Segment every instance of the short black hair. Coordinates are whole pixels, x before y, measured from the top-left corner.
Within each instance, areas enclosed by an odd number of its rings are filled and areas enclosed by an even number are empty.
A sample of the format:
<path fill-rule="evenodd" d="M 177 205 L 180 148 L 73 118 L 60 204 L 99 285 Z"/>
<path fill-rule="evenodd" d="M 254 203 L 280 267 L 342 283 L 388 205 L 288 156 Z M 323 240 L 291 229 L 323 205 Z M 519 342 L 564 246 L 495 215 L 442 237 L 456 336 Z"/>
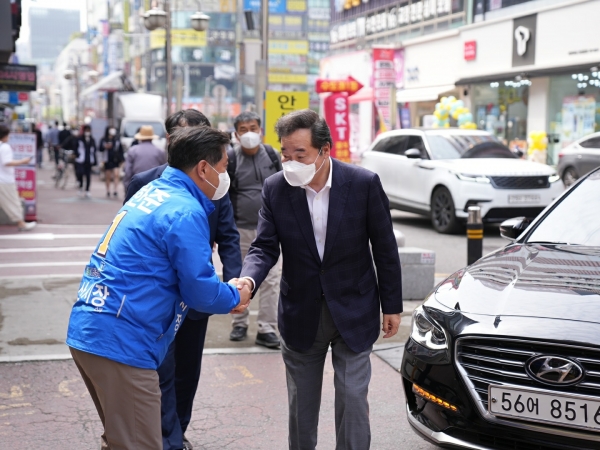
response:
<path fill-rule="evenodd" d="M 90 131 L 91 133 L 91 126 L 86 124 L 87 125 L 83 125 L 82 129 L 85 133 L 85 131 Z"/>
<path fill-rule="evenodd" d="M 10 134 L 10 130 L 7 126 L 1 125 L 0 126 L 0 139 L 2 139 L 6 137 L 6 136 Z"/>
<path fill-rule="evenodd" d="M 250 111 L 245 111 L 241 113 L 234 119 L 234 127 L 237 132 L 238 126 L 241 122 L 242 123 L 253 121 L 257 121 L 259 128 L 261 125 L 261 121 L 260 117 L 257 113 Z"/>
<path fill-rule="evenodd" d="M 229 135 L 215 129 L 204 126 L 193 126 L 191 127 L 179 127 L 175 128 L 170 136 L 168 147 L 168 162 L 170 166 L 186 172 L 196 166 L 200 161 L 204 160 L 214 167 L 223 157 L 224 146 L 230 143 Z"/>
<path fill-rule="evenodd" d="M 330 130 L 325 120 L 315 112 L 309 109 L 305 109 L 291 112 L 281 117 L 277 122 L 275 126 L 275 130 L 279 139 L 286 137 L 301 129 L 309 129 L 311 132 L 311 145 L 319 150 L 327 143 L 332 147 L 332 140 Z"/>
<path fill-rule="evenodd" d="M 211 128 L 211 123 L 205 115 L 199 111 L 194 109 L 187 109 L 185 110 L 181 110 L 169 116 L 165 121 L 165 127 L 168 134 L 171 134 L 177 127 L 196 126 L 203 125 Z"/>

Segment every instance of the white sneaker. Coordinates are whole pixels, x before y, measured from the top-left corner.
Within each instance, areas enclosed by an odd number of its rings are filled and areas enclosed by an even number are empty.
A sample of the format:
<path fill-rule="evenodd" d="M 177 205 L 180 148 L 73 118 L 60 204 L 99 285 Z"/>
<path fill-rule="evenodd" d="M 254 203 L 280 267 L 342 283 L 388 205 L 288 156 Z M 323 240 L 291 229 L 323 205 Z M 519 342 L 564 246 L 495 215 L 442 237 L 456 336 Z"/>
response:
<path fill-rule="evenodd" d="M 91 198 L 91 196 L 90 192 L 86 191 L 85 193 L 85 197 L 87 198 Z"/>
<path fill-rule="evenodd" d="M 84 195 L 84 193 L 82 189 L 80 188 L 78 191 L 78 195 L 79 197 L 83 197 Z"/>
<path fill-rule="evenodd" d="M 24 225 L 26 226 L 20 227 L 19 226 L 19 231 L 30 231 L 37 226 L 37 222 L 33 221 L 34 222 L 29 222 Z"/>

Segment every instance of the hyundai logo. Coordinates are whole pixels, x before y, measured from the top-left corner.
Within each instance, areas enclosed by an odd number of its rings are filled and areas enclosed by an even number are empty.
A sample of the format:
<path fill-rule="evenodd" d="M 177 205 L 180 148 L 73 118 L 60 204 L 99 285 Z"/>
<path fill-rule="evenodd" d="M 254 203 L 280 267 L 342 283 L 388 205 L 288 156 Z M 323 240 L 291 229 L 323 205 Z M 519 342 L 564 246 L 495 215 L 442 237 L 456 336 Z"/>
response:
<path fill-rule="evenodd" d="M 526 364 L 526 368 L 529 376 L 538 381 L 546 384 L 555 385 L 567 385 L 574 384 L 581 380 L 584 374 L 583 368 L 579 364 L 572 360 L 558 356 L 537 356 L 529 360 Z"/>

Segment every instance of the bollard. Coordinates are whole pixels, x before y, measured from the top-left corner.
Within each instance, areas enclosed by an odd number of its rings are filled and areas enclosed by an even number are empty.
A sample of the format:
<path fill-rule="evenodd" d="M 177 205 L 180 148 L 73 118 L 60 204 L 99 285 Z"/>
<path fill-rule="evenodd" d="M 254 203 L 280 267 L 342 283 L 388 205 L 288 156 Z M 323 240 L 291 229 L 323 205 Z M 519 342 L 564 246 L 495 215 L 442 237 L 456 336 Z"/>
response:
<path fill-rule="evenodd" d="M 482 257 L 483 233 L 483 225 L 481 215 L 481 210 L 479 206 L 470 206 L 468 209 L 467 234 L 468 243 L 467 252 L 467 262 L 469 266 Z"/>

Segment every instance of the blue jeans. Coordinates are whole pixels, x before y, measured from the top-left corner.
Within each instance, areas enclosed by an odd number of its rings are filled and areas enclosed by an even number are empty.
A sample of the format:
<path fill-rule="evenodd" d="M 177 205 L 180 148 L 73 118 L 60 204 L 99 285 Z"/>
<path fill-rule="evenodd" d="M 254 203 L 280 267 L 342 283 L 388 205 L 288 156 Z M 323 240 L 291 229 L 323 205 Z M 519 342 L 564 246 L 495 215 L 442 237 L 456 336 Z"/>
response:
<path fill-rule="evenodd" d="M 197 390 L 201 369 L 202 355 L 208 322 L 208 317 L 197 319 L 186 318 L 176 335 L 175 339 L 169 348 L 164 360 L 158 370 L 159 379 L 162 396 L 161 403 L 161 415 L 163 446 L 163 450 L 181 450 L 183 446 L 183 436 L 191 419 L 193 401 Z"/>

